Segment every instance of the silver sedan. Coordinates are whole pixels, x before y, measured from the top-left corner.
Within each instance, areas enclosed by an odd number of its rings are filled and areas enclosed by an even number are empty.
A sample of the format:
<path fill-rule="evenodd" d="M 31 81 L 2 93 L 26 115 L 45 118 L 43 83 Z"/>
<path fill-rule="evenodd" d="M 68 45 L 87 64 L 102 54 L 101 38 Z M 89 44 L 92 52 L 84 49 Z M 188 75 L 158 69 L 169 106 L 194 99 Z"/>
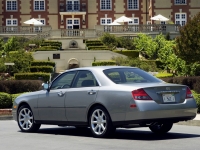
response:
<path fill-rule="evenodd" d="M 186 85 L 173 84 L 169 84 L 157 78 L 138 68 L 118 66 L 87 67 L 69 70 L 61 74 L 49 84 L 43 84 L 44 90 L 23 94 L 16 98 L 13 105 L 13 114 L 14 118 L 18 123 L 20 129 L 25 132 L 33 132 L 38 130 L 41 124 L 49 124 L 63 126 L 75 126 L 76 128 L 83 129 L 89 126 L 94 137 L 105 137 L 113 134 L 116 128 L 149 127 L 151 131 L 158 134 L 167 133 L 172 127 L 175 122 L 191 120 L 196 116 L 197 110 L 197 106 L 190 89 Z"/>

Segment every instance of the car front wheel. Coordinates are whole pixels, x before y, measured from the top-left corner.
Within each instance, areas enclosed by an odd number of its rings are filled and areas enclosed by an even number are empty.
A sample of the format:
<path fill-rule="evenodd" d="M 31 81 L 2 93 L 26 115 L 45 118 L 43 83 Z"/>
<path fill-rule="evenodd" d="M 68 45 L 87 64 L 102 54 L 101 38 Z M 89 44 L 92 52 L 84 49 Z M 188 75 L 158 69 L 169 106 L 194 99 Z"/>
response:
<path fill-rule="evenodd" d="M 34 132 L 38 130 L 40 128 L 41 124 L 35 124 L 34 121 L 34 116 L 32 112 L 32 111 L 29 106 L 25 105 L 24 105 L 19 108 L 17 120 L 19 128 L 24 132 Z"/>
<path fill-rule="evenodd" d="M 166 133 L 171 130 L 171 129 L 173 125 L 173 123 L 155 123 L 150 126 L 149 127 L 152 132 L 158 134 L 162 134 Z"/>
<path fill-rule="evenodd" d="M 91 131 L 94 136 L 94 137 L 101 138 L 110 136 L 115 130 L 113 129 L 115 129 L 112 124 L 110 117 L 106 110 L 102 107 L 100 106 L 95 107 L 92 111 L 91 111 L 89 120 L 90 126 Z"/>

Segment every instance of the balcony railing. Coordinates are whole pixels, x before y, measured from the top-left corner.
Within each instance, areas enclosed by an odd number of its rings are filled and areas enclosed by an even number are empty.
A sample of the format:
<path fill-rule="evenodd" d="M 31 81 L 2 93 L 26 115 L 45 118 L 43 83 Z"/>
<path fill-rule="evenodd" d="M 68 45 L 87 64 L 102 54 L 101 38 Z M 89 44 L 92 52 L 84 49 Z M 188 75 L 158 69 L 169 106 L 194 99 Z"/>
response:
<path fill-rule="evenodd" d="M 52 29 L 51 26 L 0 26 L 0 34 L 36 34 L 46 32 L 46 31 L 50 31 Z"/>
<path fill-rule="evenodd" d="M 86 7 L 85 3 L 79 4 L 67 4 L 65 5 L 61 3 L 60 6 L 60 12 L 85 12 L 86 11 Z"/>
<path fill-rule="evenodd" d="M 98 31 L 104 32 L 115 33 L 136 33 L 143 32 L 141 33 L 152 32 L 178 32 L 179 30 L 180 25 L 168 24 L 154 24 L 150 25 L 96 25 L 95 29 Z"/>

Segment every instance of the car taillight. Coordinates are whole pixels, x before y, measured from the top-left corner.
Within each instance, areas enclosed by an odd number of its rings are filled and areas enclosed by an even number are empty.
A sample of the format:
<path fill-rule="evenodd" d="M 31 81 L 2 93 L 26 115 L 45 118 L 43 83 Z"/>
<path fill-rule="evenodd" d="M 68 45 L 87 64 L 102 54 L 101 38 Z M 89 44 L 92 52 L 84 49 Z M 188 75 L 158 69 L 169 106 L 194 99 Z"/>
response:
<path fill-rule="evenodd" d="M 193 98 L 192 92 L 191 91 L 189 87 L 187 87 L 186 95 L 186 99 L 189 98 Z"/>
<path fill-rule="evenodd" d="M 136 100 L 152 100 L 152 98 L 142 89 L 139 89 L 132 91 L 132 95 L 135 101 Z"/>

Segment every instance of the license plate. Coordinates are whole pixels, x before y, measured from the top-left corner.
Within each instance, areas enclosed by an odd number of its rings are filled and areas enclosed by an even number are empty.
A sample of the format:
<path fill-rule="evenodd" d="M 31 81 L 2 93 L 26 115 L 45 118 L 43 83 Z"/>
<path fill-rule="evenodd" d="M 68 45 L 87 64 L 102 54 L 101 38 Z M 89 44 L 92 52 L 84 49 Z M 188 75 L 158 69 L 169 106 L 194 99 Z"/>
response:
<path fill-rule="evenodd" d="M 175 102 L 175 98 L 174 94 L 164 94 L 162 95 L 163 97 L 163 102 L 166 103 Z"/>

